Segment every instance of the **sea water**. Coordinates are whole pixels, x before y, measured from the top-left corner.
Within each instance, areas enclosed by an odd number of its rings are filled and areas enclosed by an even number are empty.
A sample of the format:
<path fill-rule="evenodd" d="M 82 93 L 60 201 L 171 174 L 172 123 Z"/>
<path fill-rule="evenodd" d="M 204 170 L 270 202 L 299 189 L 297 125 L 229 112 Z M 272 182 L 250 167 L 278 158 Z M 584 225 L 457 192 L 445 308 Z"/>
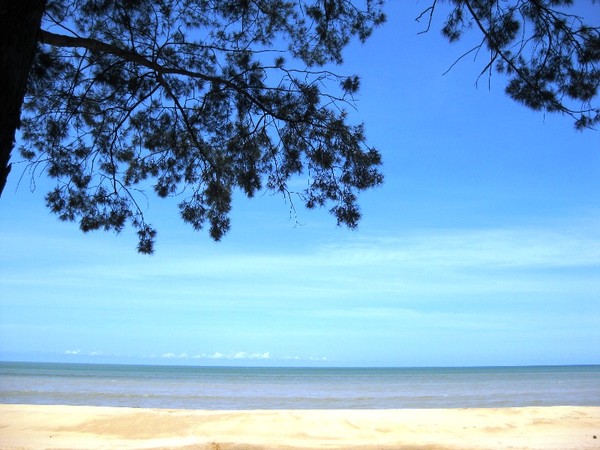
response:
<path fill-rule="evenodd" d="M 477 367 L 473 368 L 261 368 L 115 365 L 0 362 L 0 403 L 45 404 L 227 410 L 272 409 L 369 409 L 545 406 L 567 405 L 578 406 L 600 406 L 600 366 Z"/>

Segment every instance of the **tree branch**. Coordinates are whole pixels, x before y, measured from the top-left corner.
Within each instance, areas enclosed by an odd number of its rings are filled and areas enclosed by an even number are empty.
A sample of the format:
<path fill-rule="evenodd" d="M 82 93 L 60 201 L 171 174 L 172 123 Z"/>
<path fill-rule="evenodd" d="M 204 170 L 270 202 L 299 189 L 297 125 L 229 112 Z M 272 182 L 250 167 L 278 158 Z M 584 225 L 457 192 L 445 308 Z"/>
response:
<path fill-rule="evenodd" d="M 418 33 L 419 34 L 424 34 L 428 32 L 430 30 L 436 5 L 437 5 L 437 0 L 434 0 L 432 5 L 423 11 L 421 13 L 415 20 L 419 23 L 421 18 L 428 13 L 429 13 L 428 21 L 426 29 Z"/>
<path fill-rule="evenodd" d="M 472 6 L 470 0 L 464 0 L 465 5 L 480 30 L 486 39 L 490 44 L 491 49 L 503 60 L 504 60 L 513 71 L 530 87 L 535 90 L 537 90 L 536 85 L 526 76 L 523 73 L 506 54 L 502 51 L 501 46 L 497 43 L 486 29 Z M 574 113 L 575 113 L 560 102 L 556 100 L 550 101 L 557 110 L 567 114 L 575 118 Z"/>
<path fill-rule="evenodd" d="M 157 79 L 159 83 L 173 101 L 176 107 L 180 112 L 183 121 L 187 131 L 195 147 L 209 165 L 214 169 L 215 171 L 218 167 L 211 157 L 205 152 L 194 131 L 185 110 L 172 90 L 162 75 L 159 72 Z"/>
<path fill-rule="evenodd" d="M 264 105 L 257 99 L 248 93 L 248 90 L 227 79 L 181 68 L 164 66 L 141 55 L 132 50 L 124 49 L 115 45 L 105 43 L 94 39 L 61 35 L 44 30 L 40 31 L 40 40 L 42 43 L 59 47 L 84 48 L 89 50 L 113 55 L 121 58 L 125 60 L 148 68 L 156 72 L 161 75 L 179 75 L 199 79 L 213 83 L 224 85 L 249 99 L 253 103 L 261 109 L 279 120 L 289 121 L 289 118 L 279 115 Z"/>
<path fill-rule="evenodd" d="M 229 87 L 236 88 L 234 84 L 220 78 L 211 76 L 198 72 L 190 71 L 185 69 L 163 66 L 154 61 L 152 61 L 132 50 L 124 49 L 120 47 L 93 39 L 80 37 L 75 37 L 56 34 L 42 29 L 39 36 L 42 43 L 59 47 L 84 48 L 93 51 L 110 54 L 148 68 L 162 74 L 174 74 L 191 77 L 213 82 L 229 84 Z"/>

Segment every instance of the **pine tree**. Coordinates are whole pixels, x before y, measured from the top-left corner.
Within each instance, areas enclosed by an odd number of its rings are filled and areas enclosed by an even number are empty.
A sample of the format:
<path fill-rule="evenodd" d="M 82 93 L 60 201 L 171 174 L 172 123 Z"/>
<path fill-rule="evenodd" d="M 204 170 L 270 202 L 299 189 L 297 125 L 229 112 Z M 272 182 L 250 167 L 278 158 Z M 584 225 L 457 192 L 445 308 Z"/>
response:
<path fill-rule="evenodd" d="M 327 206 L 340 224 L 355 228 L 361 215 L 357 203 L 358 192 L 381 184 L 380 153 L 366 145 L 363 125 L 349 125 L 345 108 L 359 88 L 358 78 L 335 75 L 323 66 L 342 62 L 342 50 L 354 36 L 364 41 L 375 27 L 384 21 L 380 1 L 353 2 L 336 0 L 293 2 L 282 0 L 129 0 L 116 2 L 100 0 L 48 0 L 38 35 L 39 47 L 30 71 L 28 91 L 23 105 L 21 156 L 58 182 L 46 197 L 47 205 L 62 220 L 77 221 L 84 232 L 99 229 L 120 231 L 129 223 L 138 230 L 140 253 L 152 253 L 156 231 L 147 221 L 140 203 L 150 186 L 159 197 L 182 196 L 179 206 L 182 219 L 198 230 L 208 226 L 210 236 L 217 241 L 229 230 L 232 194 L 239 189 L 249 197 L 264 188 L 292 197 L 288 186 L 291 178 L 303 173 L 309 177 L 306 189 L 298 194 L 308 208 Z"/>
<path fill-rule="evenodd" d="M 382 183 L 380 152 L 367 145 L 363 126 L 350 124 L 346 110 L 359 88 L 359 77 L 335 74 L 328 68 L 342 62 L 342 51 L 354 37 L 364 41 L 385 19 L 382 0 L 323 0 L 303 1 L 267 0 L 21 0 L 0 6 L 0 195 L 8 175 L 16 128 L 22 127 L 20 153 L 34 171 L 38 169 L 57 181 L 56 186 L 46 197 L 47 205 L 61 220 L 78 221 L 83 232 L 98 229 L 120 231 L 129 223 L 139 232 L 139 252 L 152 253 L 156 231 L 147 221 L 141 204 L 150 189 L 159 197 L 179 196 L 181 217 L 198 230 L 207 226 L 212 239 L 219 240 L 229 230 L 232 195 L 238 190 L 251 197 L 264 188 L 284 195 L 289 199 L 300 197 L 307 208 L 328 207 L 339 223 L 355 228 L 360 218 L 357 194 Z M 600 29 L 569 11 L 573 0 L 434 0 L 419 18 L 429 17 L 429 27 L 440 4 L 450 5 L 442 32 L 451 42 L 464 38 L 466 30 L 474 30 L 481 38 L 467 54 L 488 54 L 481 76 L 496 71 L 508 75 L 507 94 L 528 108 L 571 115 L 578 129 L 595 127 L 600 121 L 600 109 L 596 103 L 600 84 Z M 298 193 L 290 192 L 290 180 L 302 174 L 308 177 L 306 189 Z"/>
<path fill-rule="evenodd" d="M 459 59 L 471 54 L 484 54 L 487 59 L 480 75 L 491 74 L 493 70 L 506 75 L 508 79 L 506 93 L 513 99 L 534 110 L 565 114 L 573 118 L 577 129 L 592 128 L 600 122 L 600 106 L 597 102 L 600 83 L 600 29 L 597 25 L 600 17 L 600 7 L 595 6 L 596 1 L 592 0 L 586 7 L 596 12 L 586 19 L 572 12 L 573 0 L 436 0 L 419 16 L 432 18 L 438 5 L 449 2 L 451 9 L 442 30 L 445 37 L 451 42 L 462 40 L 470 29 L 480 36 L 479 42 Z"/>

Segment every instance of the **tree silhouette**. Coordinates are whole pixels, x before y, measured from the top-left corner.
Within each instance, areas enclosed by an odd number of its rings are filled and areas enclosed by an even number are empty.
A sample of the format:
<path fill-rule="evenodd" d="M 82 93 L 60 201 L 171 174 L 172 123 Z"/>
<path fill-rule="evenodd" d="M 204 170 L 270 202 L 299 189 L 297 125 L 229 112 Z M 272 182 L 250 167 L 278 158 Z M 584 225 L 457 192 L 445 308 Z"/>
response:
<path fill-rule="evenodd" d="M 359 77 L 335 74 L 328 68 L 342 62 L 342 51 L 354 36 L 363 41 L 384 21 L 383 0 L 315 0 L 311 1 L 255 0 L 21 0 L 0 6 L 0 195 L 10 169 L 9 161 L 21 115 L 22 144 L 19 150 L 33 172 L 41 171 L 56 180 L 56 187 L 46 195 L 47 206 L 63 220 L 78 221 L 82 231 L 101 229 L 120 231 L 129 223 L 138 231 L 140 252 L 152 253 L 156 231 L 146 220 L 143 206 L 149 189 L 161 197 L 177 196 L 182 219 L 198 230 L 208 226 L 211 237 L 217 241 L 229 230 L 232 195 L 238 189 L 250 197 L 262 188 L 281 193 L 290 200 L 297 194 L 308 208 L 328 207 L 339 223 L 355 228 L 360 218 L 357 194 L 382 183 L 380 153 L 366 144 L 363 126 L 349 124 L 346 110 L 359 88 Z M 469 28 L 479 33 L 480 39 L 462 58 L 472 53 L 489 55 L 480 76 L 495 70 L 508 76 L 507 94 L 531 109 L 571 115 L 577 128 L 593 128 L 600 120 L 597 98 L 600 81 L 600 28 L 569 12 L 573 0 L 434 0 L 418 19 L 429 18 L 427 31 L 440 4 L 451 5 L 442 32 L 451 41 L 462 39 Z M 289 181 L 302 174 L 307 177 L 305 190 L 293 193 Z"/>
<path fill-rule="evenodd" d="M 563 113 L 573 118 L 577 129 L 592 128 L 600 122 L 600 106 L 597 102 L 600 83 L 600 29 L 597 25 L 600 17 L 600 7 L 592 18 L 597 26 L 586 23 L 586 19 L 571 12 L 572 0 L 447 0 L 435 0 L 418 18 L 429 17 L 429 27 L 437 6 L 442 3 L 450 3 L 452 7 L 442 30 L 443 34 L 452 42 L 463 38 L 467 30 L 474 29 L 480 36 L 479 42 L 459 59 L 471 54 L 481 52 L 489 57 L 480 75 L 489 74 L 494 70 L 507 75 L 509 81 L 505 92 L 513 99 L 534 110 Z"/>
<path fill-rule="evenodd" d="M 10 160 L 15 138 L 15 133 L 20 124 L 21 109 L 27 85 L 28 77 L 36 49 L 38 32 L 46 1 L 32 0 L 24 0 L 17 2 L 6 2 L 0 6 L 0 196 L 3 191 L 9 174 L 11 170 Z"/>
<path fill-rule="evenodd" d="M 290 197 L 289 180 L 301 173 L 308 174 L 307 186 L 299 195 L 307 207 L 328 206 L 339 223 L 355 228 L 360 217 L 356 193 L 382 183 L 380 153 L 365 144 L 363 125 L 349 125 L 345 109 L 360 86 L 356 76 L 343 77 L 324 69 L 324 65 L 341 63 L 341 51 L 355 35 L 363 41 L 384 20 L 380 1 L 353 2 L 336 0 L 293 2 L 278 0 L 130 0 L 117 2 L 98 0 L 47 0 L 40 28 L 32 33 L 40 43 L 29 73 L 29 85 L 23 106 L 21 155 L 30 162 L 32 170 L 42 170 L 58 183 L 46 197 L 47 206 L 63 220 L 78 221 L 82 231 L 101 229 L 120 231 L 129 223 L 138 230 L 140 253 L 152 253 L 156 232 L 146 220 L 141 203 L 149 186 L 159 197 L 180 196 L 180 216 L 198 230 L 208 224 L 210 236 L 218 241 L 230 228 L 229 214 L 234 190 L 241 190 L 250 198 L 263 187 Z M 29 2 L 37 8 L 45 2 Z"/>

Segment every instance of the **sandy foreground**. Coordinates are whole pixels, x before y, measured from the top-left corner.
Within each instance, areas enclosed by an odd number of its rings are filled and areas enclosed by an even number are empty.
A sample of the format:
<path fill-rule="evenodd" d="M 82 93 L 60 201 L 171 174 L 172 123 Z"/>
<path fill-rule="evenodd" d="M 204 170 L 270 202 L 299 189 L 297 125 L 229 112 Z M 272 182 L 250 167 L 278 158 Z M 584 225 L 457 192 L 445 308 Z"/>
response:
<path fill-rule="evenodd" d="M 436 450 L 449 449 L 600 449 L 600 407 L 539 407 L 483 409 L 343 410 L 211 411 L 64 406 L 0 405 L 0 449 L 188 449 L 211 450 L 318 449 L 387 450 L 392 449 Z"/>

